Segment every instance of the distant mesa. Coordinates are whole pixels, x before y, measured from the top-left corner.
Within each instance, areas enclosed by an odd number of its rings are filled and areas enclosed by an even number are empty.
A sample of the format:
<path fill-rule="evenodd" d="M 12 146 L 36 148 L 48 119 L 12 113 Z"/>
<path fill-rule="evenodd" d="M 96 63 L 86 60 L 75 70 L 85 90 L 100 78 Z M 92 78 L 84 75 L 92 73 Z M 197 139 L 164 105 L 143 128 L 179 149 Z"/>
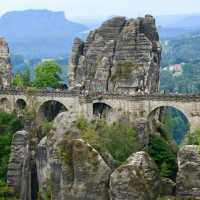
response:
<path fill-rule="evenodd" d="M 47 10 L 25 10 L 23 11 L 15 11 L 9 12 L 3 15 L 0 19 L 0 35 L 6 38 L 9 43 L 10 49 L 11 47 L 11 52 L 18 55 L 22 55 L 26 58 L 35 58 L 54 57 L 67 55 L 68 52 L 70 52 L 72 42 L 75 36 L 79 35 L 79 33 L 88 29 L 85 26 L 78 23 L 72 22 L 66 19 L 64 12 L 55 12 Z"/>

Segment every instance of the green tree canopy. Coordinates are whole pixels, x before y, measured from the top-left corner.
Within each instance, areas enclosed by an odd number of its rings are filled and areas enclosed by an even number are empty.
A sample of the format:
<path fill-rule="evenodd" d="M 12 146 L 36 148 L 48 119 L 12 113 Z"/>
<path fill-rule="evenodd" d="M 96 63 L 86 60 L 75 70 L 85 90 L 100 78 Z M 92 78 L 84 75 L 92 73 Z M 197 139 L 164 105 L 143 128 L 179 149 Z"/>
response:
<path fill-rule="evenodd" d="M 148 147 L 148 152 L 150 155 L 154 160 L 158 166 L 160 170 L 160 175 L 163 177 L 171 178 L 174 179 L 177 171 L 176 152 L 175 153 L 172 147 L 165 139 L 160 136 L 156 135 L 151 135 Z"/>
<path fill-rule="evenodd" d="M 30 70 L 28 68 L 22 73 L 17 73 L 14 77 L 12 81 L 12 85 L 20 88 L 25 88 L 31 86 Z"/>
<path fill-rule="evenodd" d="M 62 70 L 61 69 L 60 65 L 59 65 L 53 61 L 46 61 L 36 66 L 35 73 L 35 78 L 33 82 L 33 85 L 34 87 L 42 89 L 43 88 L 48 88 L 48 87 L 52 88 L 56 88 L 60 85 L 62 80 L 61 75 Z"/>

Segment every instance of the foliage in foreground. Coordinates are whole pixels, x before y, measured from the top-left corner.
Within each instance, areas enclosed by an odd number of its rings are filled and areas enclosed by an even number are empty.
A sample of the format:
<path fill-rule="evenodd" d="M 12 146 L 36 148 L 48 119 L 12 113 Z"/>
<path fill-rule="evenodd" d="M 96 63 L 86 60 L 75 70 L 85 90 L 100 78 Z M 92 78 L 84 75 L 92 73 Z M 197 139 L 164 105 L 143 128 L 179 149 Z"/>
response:
<path fill-rule="evenodd" d="M 174 152 L 170 144 L 160 136 L 156 135 L 152 135 L 150 138 L 150 140 L 148 148 L 148 152 L 152 158 L 153 158 L 160 170 L 160 175 L 163 177 L 165 177 L 173 179 L 175 178 L 177 170 L 176 153 L 177 152 Z"/>
<path fill-rule="evenodd" d="M 84 140 L 93 146 L 101 151 L 106 151 L 110 153 L 116 161 L 123 162 L 133 153 L 137 151 L 139 147 L 136 132 L 129 122 L 125 122 L 119 121 L 109 125 L 103 120 L 99 120 L 91 122 L 89 122 L 83 118 L 79 118 L 76 123 L 77 127 L 81 130 L 81 135 Z"/>
<path fill-rule="evenodd" d="M 31 82 L 30 71 L 28 68 L 22 73 L 16 73 L 12 81 L 12 85 L 18 88 L 26 88 L 31 86 Z"/>
<path fill-rule="evenodd" d="M 5 112 L 0 112 L 0 182 L 6 182 L 6 177 L 7 169 L 9 158 L 10 152 L 10 148 L 13 134 L 17 131 L 21 129 L 23 126 L 22 122 L 13 114 L 3 113 Z"/>
<path fill-rule="evenodd" d="M 15 200 L 17 199 L 13 196 L 14 192 L 13 188 L 9 187 L 4 181 L 0 181 L 0 200 Z"/>
<path fill-rule="evenodd" d="M 199 145 L 200 147 L 200 129 L 198 129 L 192 133 L 188 134 L 186 138 L 185 139 L 184 144 L 189 145 Z"/>

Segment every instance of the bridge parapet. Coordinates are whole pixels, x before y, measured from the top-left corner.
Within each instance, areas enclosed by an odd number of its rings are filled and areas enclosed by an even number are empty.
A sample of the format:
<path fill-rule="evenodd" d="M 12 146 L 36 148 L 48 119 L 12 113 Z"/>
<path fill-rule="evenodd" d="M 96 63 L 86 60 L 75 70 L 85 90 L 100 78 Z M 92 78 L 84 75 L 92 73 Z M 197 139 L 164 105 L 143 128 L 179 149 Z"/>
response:
<path fill-rule="evenodd" d="M 93 100 L 110 99 L 124 99 L 128 101 L 138 101 L 149 100 L 166 101 L 172 101 L 185 102 L 192 101 L 190 102 L 196 101 L 200 101 L 200 94 L 165 94 L 156 93 L 152 94 L 143 94 L 131 95 L 127 95 L 109 94 L 105 94 L 97 96 L 90 96 L 90 99 Z"/>
<path fill-rule="evenodd" d="M 68 91 L 70 90 L 62 91 L 58 90 L 60 91 L 53 90 L 55 91 L 43 90 L 36 90 L 35 91 L 33 90 L 31 91 L 23 90 L 7 89 L 0 90 L 0 95 L 23 95 L 27 96 L 25 95 L 35 96 L 56 97 L 62 97 L 75 96 L 79 96 L 80 92 L 78 90 Z"/>
<path fill-rule="evenodd" d="M 164 94 L 158 93 L 148 94 L 144 94 L 126 95 L 128 94 L 121 95 L 113 93 L 92 94 L 86 95 L 81 93 L 80 90 L 51 90 L 53 91 L 47 90 L 37 90 L 29 91 L 25 90 L 7 89 L 1 89 L 0 91 L 0 95 L 22 95 L 26 96 L 31 95 L 29 96 L 54 97 L 59 97 L 80 96 L 80 99 L 87 99 L 87 103 L 93 100 L 110 99 L 124 99 L 128 101 L 135 101 L 150 100 L 173 101 L 186 102 L 190 101 L 191 102 L 196 101 L 196 102 L 200 101 L 200 94 L 180 94 L 172 93 Z"/>

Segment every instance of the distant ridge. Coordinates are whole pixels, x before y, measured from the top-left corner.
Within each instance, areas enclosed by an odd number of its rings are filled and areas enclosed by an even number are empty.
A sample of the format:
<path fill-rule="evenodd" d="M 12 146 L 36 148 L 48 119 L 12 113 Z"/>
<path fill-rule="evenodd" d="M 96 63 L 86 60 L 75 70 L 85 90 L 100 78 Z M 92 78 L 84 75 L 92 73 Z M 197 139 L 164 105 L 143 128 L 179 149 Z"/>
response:
<path fill-rule="evenodd" d="M 157 25 L 169 28 L 182 28 L 199 29 L 200 27 L 200 22 L 199 24 L 200 18 L 200 14 L 194 14 L 192 15 L 168 15 L 158 16 L 156 17 Z"/>
<path fill-rule="evenodd" d="M 37 58 L 48 57 L 53 57 L 67 54 L 70 51 L 73 38 L 81 32 L 87 30 L 85 26 L 78 23 L 71 22 L 65 18 L 65 14 L 61 11 L 55 12 L 47 10 L 26 10 L 22 11 L 12 11 L 4 14 L 0 19 L 0 35 L 5 37 L 8 41 L 11 48 L 11 52 L 15 54 L 20 54 L 28 58 L 32 58 L 37 57 Z"/>

